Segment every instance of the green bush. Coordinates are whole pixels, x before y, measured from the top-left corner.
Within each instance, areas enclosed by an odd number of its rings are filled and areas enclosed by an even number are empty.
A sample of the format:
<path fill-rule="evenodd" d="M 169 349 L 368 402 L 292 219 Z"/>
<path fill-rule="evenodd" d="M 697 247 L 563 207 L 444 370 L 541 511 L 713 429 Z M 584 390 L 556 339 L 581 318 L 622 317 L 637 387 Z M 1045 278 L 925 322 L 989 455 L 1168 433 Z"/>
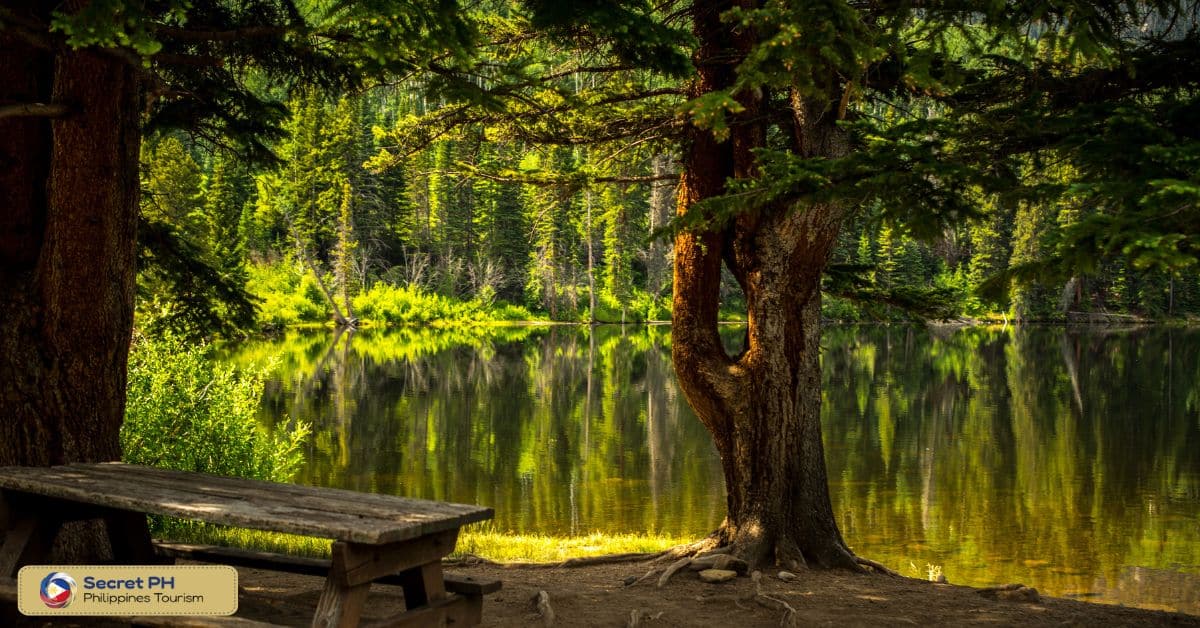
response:
<path fill-rule="evenodd" d="M 137 337 L 129 359 L 128 397 L 125 420 L 121 432 L 121 441 L 126 462 L 182 470 L 276 481 L 288 481 L 293 477 L 302 459 L 301 447 L 308 434 L 308 426 L 299 423 L 288 429 L 272 432 L 259 425 L 256 415 L 264 384 L 262 374 L 240 371 L 228 366 L 213 366 L 208 346 L 187 346 L 171 336 L 153 339 Z"/>
<path fill-rule="evenodd" d="M 480 323 L 494 321 L 533 320 L 533 315 L 523 307 L 500 303 L 489 305 L 479 300 L 461 301 L 436 294 L 428 293 L 416 287 L 400 287 L 384 283 L 377 283 L 368 290 L 354 297 L 352 301 L 356 316 L 363 320 L 393 325 L 416 323 Z"/>
<path fill-rule="evenodd" d="M 277 329 L 300 323 L 322 322 L 329 319 L 328 307 L 314 278 L 308 273 L 301 274 L 293 263 L 282 262 L 266 264 L 250 264 L 247 269 L 248 278 L 247 289 L 261 300 L 257 322 L 262 328 Z"/>

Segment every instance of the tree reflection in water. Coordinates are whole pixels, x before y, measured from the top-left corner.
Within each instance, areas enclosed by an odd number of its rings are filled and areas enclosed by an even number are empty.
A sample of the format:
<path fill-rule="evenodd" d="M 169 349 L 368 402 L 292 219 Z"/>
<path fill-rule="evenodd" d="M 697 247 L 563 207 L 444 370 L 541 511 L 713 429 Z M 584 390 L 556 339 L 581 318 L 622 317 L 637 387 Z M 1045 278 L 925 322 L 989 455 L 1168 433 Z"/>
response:
<path fill-rule="evenodd" d="M 952 582 L 966 584 L 1024 582 L 1050 594 L 1200 612 L 1200 331 L 1175 328 L 1105 331 L 1052 328 L 928 330 L 919 326 L 857 326 L 827 328 L 824 338 L 824 433 L 835 509 L 852 548 L 912 576 L 924 576 L 927 565 L 940 565 Z M 247 365 L 276 358 L 261 410 L 267 422 L 298 419 L 313 423 L 315 433 L 300 482 L 494 506 L 497 529 L 552 534 L 647 531 L 700 536 L 718 524 L 724 512 L 723 480 L 713 447 L 676 388 L 671 368 L 669 327 L 585 328 L 554 326 L 441 330 L 414 328 L 344 334 L 294 332 L 281 339 L 247 342 L 230 349 L 226 358 Z M 729 327 L 726 342 L 738 343 L 742 331 Z"/>

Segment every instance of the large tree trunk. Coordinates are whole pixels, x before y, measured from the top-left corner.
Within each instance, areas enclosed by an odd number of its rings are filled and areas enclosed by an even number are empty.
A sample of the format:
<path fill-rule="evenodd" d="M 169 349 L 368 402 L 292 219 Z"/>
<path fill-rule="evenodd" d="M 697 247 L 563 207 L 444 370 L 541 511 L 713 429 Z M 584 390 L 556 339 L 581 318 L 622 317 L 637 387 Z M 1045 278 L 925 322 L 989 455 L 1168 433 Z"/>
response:
<path fill-rule="evenodd" d="M 858 564 L 841 537 L 830 503 L 820 424 L 820 279 L 837 236 L 842 211 L 837 206 L 780 204 L 744 212 L 728 225 L 679 234 L 675 243 L 675 273 L 673 358 L 683 392 L 712 435 L 722 460 L 727 492 L 727 517 L 714 538 L 754 565 L 814 566 L 858 569 Z M 753 149 L 763 146 L 767 137 L 761 92 L 738 94 L 744 112 L 730 118 L 730 139 L 718 142 L 708 130 L 690 129 L 677 212 L 687 215 L 699 201 L 724 194 L 726 179 L 755 176 Z M 734 34 L 716 18 L 723 6 L 697 12 L 695 32 L 701 44 L 697 65 L 701 79 L 693 85 L 693 97 L 732 85 L 732 62 L 714 62 L 746 49 L 751 32 Z M 721 263 L 725 262 L 738 281 L 748 302 L 746 344 L 739 356 L 727 355 L 716 331 Z M 800 154 L 836 156 L 845 148 L 832 116 L 815 116 L 812 104 L 793 98 L 794 149 Z"/>
<path fill-rule="evenodd" d="M 0 196 L 6 203 L 0 217 L 0 309 L 6 316 L 0 334 L 0 465 L 47 465 L 83 461 L 106 461 L 120 458 L 119 431 L 125 407 L 126 366 L 133 319 L 136 220 L 138 204 L 139 93 L 136 70 L 123 61 L 96 51 L 42 50 L 0 30 L 0 102 L 54 102 L 70 106 L 69 114 L 58 119 L 11 117 L 0 120 Z M 30 14 L 49 11 L 33 1 Z"/>

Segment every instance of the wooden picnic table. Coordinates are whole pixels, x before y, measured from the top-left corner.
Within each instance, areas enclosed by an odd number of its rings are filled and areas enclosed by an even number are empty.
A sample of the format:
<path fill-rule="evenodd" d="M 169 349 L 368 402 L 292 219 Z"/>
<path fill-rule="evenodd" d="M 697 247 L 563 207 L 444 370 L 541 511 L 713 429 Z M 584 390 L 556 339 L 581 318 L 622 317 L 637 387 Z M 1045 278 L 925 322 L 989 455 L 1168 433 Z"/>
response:
<path fill-rule="evenodd" d="M 115 562 L 126 564 L 163 563 L 163 557 L 187 556 L 186 545 L 156 551 L 145 526 L 145 514 L 165 515 L 215 524 L 333 539 L 330 561 L 297 559 L 257 552 L 196 551 L 204 558 L 263 567 L 275 564 L 278 568 L 305 573 L 326 573 L 326 581 L 312 623 L 314 627 L 357 626 L 372 582 L 383 581 L 402 585 L 407 611 L 385 622 L 388 626 L 473 625 L 480 622 L 482 594 L 499 588 L 499 583 L 456 583 L 460 593 L 448 591 L 440 560 L 454 549 L 460 526 L 493 517 L 491 508 L 334 489 L 301 486 L 169 470 L 121 463 L 102 463 L 44 467 L 0 467 L 0 524 L 7 518 L 7 532 L 0 550 L 0 578 L 13 578 L 22 566 L 45 561 L 54 537 L 64 521 L 98 519 L 106 524 Z M 279 560 L 257 560 L 274 555 Z"/>

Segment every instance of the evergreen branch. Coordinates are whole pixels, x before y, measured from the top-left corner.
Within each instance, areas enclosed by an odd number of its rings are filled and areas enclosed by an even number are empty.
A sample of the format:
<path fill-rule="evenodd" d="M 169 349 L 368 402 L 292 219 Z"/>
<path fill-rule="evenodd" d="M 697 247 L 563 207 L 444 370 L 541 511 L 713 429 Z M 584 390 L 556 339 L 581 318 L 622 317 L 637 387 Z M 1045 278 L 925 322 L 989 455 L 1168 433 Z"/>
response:
<path fill-rule="evenodd" d="M 52 50 L 55 46 L 55 41 L 47 33 L 48 25 L 37 20 L 20 15 L 0 4 L 0 32 L 7 32 L 15 35 L 33 47 L 43 50 Z"/>
<path fill-rule="evenodd" d="M 215 56 L 207 55 L 175 54 L 169 53 L 160 53 L 153 56 L 154 64 L 163 65 L 173 65 L 199 67 L 224 67 L 224 61 L 220 58 Z"/>
<path fill-rule="evenodd" d="M 250 39 L 269 39 L 278 38 L 292 32 L 298 32 L 297 28 L 282 26 L 250 26 L 226 30 L 194 30 L 177 27 L 161 26 L 154 29 L 155 34 L 177 41 L 190 43 L 213 42 L 238 42 Z"/>
<path fill-rule="evenodd" d="M 577 187 L 583 184 L 596 184 L 613 183 L 636 184 L 678 180 L 680 173 L 669 173 L 657 175 L 617 175 L 591 176 L 581 173 L 569 173 L 559 176 L 543 176 L 514 172 L 495 173 L 473 167 L 467 164 L 459 164 L 460 170 L 430 171 L 441 174 L 464 175 L 478 177 L 486 180 L 504 183 L 525 184 L 544 186 Z"/>

